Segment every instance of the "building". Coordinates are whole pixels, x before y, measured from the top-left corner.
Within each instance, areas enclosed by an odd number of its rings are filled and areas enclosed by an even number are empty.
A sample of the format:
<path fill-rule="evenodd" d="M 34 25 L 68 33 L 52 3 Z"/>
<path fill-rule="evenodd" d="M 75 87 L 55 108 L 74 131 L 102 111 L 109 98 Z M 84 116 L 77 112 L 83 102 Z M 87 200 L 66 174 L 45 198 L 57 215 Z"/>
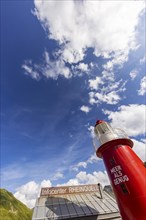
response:
<path fill-rule="evenodd" d="M 100 184 L 95 185 L 83 185 L 73 186 L 53 187 L 49 187 L 41 189 L 40 197 L 37 199 L 33 214 L 32 220 L 52 220 L 56 219 L 77 220 L 115 220 L 121 220 L 118 208 L 115 199 L 104 190 L 103 191 Z"/>

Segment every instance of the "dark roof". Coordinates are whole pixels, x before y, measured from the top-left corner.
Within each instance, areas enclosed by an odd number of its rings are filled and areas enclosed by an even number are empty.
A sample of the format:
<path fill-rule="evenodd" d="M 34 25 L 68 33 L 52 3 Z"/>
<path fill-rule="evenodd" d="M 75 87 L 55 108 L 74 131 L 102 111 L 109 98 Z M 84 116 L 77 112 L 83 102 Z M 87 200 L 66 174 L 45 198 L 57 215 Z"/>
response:
<path fill-rule="evenodd" d="M 115 198 L 115 197 L 112 186 L 111 185 L 107 185 L 104 187 L 104 191 L 108 193 L 108 194 L 114 198 Z"/>
<path fill-rule="evenodd" d="M 102 193 L 103 198 L 101 200 L 101 195 L 99 191 L 100 190 L 94 191 L 88 191 L 80 192 L 78 189 L 78 192 L 73 193 L 69 193 L 45 196 L 41 194 L 40 198 L 37 199 L 36 204 L 34 211 L 32 220 L 45 220 L 62 219 L 66 219 L 89 220 L 93 220 L 97 219 L 101 220 L 110 219 L 121 219 L 115 199 L 109 195 L 109 194 L 104 191 Z M 55 190 L 59 188 L 57 188 L 53 188 L 53 190 Z M 81 188 L 83 186 L 77 186 Z M 50 188 L 45 188 L 48 189 Z M 56 193 L 55 191 L 53 192 Z"/>

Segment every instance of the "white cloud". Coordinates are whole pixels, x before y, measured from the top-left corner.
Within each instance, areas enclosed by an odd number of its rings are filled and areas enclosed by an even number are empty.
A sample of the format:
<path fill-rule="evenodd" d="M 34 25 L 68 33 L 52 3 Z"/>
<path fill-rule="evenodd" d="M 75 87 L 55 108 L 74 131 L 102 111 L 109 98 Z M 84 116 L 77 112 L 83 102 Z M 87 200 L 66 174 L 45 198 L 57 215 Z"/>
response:
<path fill-rule="evenodd" d="M 122 92 L 126 90 L 125 86 L 127 82 L 127 81 L 120 80 L 120 81 L 115 82 L 117 81 L 113 82 L 115 83 L 111 82 L 111 84 L 109 81 L 109 84 L 105 89 L 108 91 L 114 92 L 113 91 L 117 93 Z"/>
<path fill-rule="evenodd" d="M 64 177 L 62 173 L 58 171 L 58 172 L 54 174 L 56 175 L 52 176 L 54 177 L 50 179 L 52 180 L 56 180 L 61 179 Z"/>
<path fill-rule="evenodd" d="M 48 78 L 54 78 L 54 79 L 58 78 L 59 75 L 61 75 L 65 77 L 66 78 L 70 78 L 72 74 L 71 73 L 68 67 L 65 66 L 65 62 L 61 59 L 57 59 L 57 61 L 51 61 L 49 56 L 48 52 L 45 51 L 44 55 L 45 59 L 45 65 L 43 69 L 44 70 L 46 71 L 42 72 L 44 73 L 42 74 Z"/>
<path fill-rule="evenodd" d="M 60 76 L 63 76 L 68 79 L 69 78 L 73 75 L 72 74 L 70 70 L 66 65 L 64 61 L 60 58 L 56 60 L 52 61 L 49 56 L 49 54 L 46 50 L 43 55 L 43 62 L 39 64 L 36 64 L 29 60 L 27 61 L 26 59 L 25 64 L 22 65 L 22 67 L 25 71 L 25 74 L 29 75 L 34 79 L 38 80 L 42 77 L 49 78 L 57 79 L 59 75 Z"/>
<path fill-rule="evenodd" d="M 79 168 L 83 167 L 84 169 L 87 168 L 88 164 L 90 164 L 97 163 L 100 159 L 101 161 L 101 159 L 97 157 L 95 153 L 93 154 L 85 161 L 80 162 L 72 167 L 70 168 L 75 171 L 79 171 Z"/>
<path fill-rule="evenodd" d="M 104 103 L 102 102 L 109 104 L 114 105 L 112 104 L 117 104 L 121 99 L 117 92 L 118 91 L 114 91 L 108 92 L 108 89 L 107 92 L 101 92 L 103 91 L 97 92 L 90 92 L 89 95 L 89 103 L 93 105 L 93 104 L 98 103 Z"/>
<path fill-rule="evenodd" d="M 92 174 L 81 171 L 81 172 L 76 175 L 76 177 L 81 184 L 95 184 L 100 183 L 104 186 L 105 185 L 109 185 L 109 180 L 106 172 L 98 171 L 97 173 L 95 170 Z"/>
<path fill-rule="evenodd" d="M 51 187 L 52 184 L 51 184 L 50 180 L 44 180 L 39 184 L 38 185 L 35 181 L 31 181 L 21 186 L 16 189 L 17 190 L 15 194 L 14 192 L 14 196 L 19 200 L 29 207 L 29 208 L 33 208 L 35 204 L 36 200 L 37 197 L 39 196 L 41 187 Z"/>
<path fill-rule="evenodd" d="M 113 56 L 107 63 L 103 65 L 103 70 L 101 75 L 100 80 L 102 83 L 102 87 L 98 89 L 98 87 L 96 87 L 97 92 L 95 93 L 89 93 L 89 100 L 90 104 L 101 103 L 103 102 L 108 104 L 113 105 L 117 104 L 122 98 L 120 93 L 125 91 L 126 90 L 125 86 L 127 82 L 127 81 L 122 80 L 116 81 L 115 73 L 116 73 L 118 69 L 122 68 L 124 63 L 128 60 L 128 51 L 126 50 L 122 52 L 116 52 Z M 92 90 L 93 88 L 89 85 Z"/>
<path fill-rule="evenodd" d="M 86 113 L 87 113 L 92 109 L 87 106 L 83 105 L 84 106 L 81 106 L 80 110 Z"/>
<path fill-rule="evenodd" d="M 84 56 L 84 50 L 82 49 L 74 50 L 76 49 L 72 48 L 72 47 L 69 43 L 67 44 L 66 44 L 63 50 L 60 50 L 61 56 L 62 54 L 63 60 L 64 60 L 69 63 L 77 63 L 82 60 L 83 60 Z"/>
<path fill-rule="evenodd" d="M 98 102 L 95 97 L 95 92 L 89 92 L 89 103 L 92 105 L 96 104 Z"/>
<path fill-rule="evenodd" d="M 140 158 L 141 160 L 145 162 L 146 160 L 146 143 L 144 142 L 139 141 L 135 139 L 133 139 L 131 140 L 135 143 L 134 144 L 133 148 L 132 148 L 135 152 Z"/>
<path fill-rule="evenodd" d="M 57 186 L 70 186 L 79 185 L 79 182 L 77 178 L 72 178 L 74 179 L 70 179 L 68 182 L 61 184 L 57 184 Z"/>
<path fill-rule="evenodd" d="M 89 83 L 89 87 L 91 90 L 89 93 L 89 103 L 92 105 L 96 104 L 105 103 L 112 105 L 117 104 L 121 99 L 121 95 L 120 93 L 125 91 L 126 90 L 125 86 L 127 82 L 128 81 L 123 81 L 122 79 L 118 81 L 115 80 L 114 77 L 115 79 L 113 72 L 109 72 L 104 70 L 101 75 L 99 78 L 99 76 L 94 79 L 88 81 Z M 103 85 L 101 86 L 99 88 L 99 85 Z M 95 91 L 92 91 L 93 90 Z"/>
<path fill-rule="evenodd" d="M 97 90 L 99 86 L 99 85 L 103 84 L 103 82 L 100 76 L 99 78 L 98 76 L 94 79 L 90 79 L 89 82 L 89 88 L 92 90 Z"/>
<path fill-rule="evenodd" d="M 19 200 L 25 204 L 30 208 L 33 208 L 35 205 L 37 197 L 39 197 L 40 193 L 41 187 L 51 187 L 52 185 L 53 184 L 49 181 L 51 180 L 44 180 L 39 184 L 34 181 L 31 181 L 21 186 L 16 189 L 16 193 L 14 193 L 14 196 Z M 93 173 L 79 172 L 76 176 L 75 178 L 71 179 L 67 182 L 62 184 L 57 184 L 57 186 L 66 185 L 64 186 L 71 185 L 90 184 L 94 184 L 101 183 L 103 186 L 109 184 L 109 182 L 106 171 L 102 172 L 103 171 L 97 171 L 99 172 L 94 171 Z"/>
<path fill-rule="evenodd" d="M 141 80 L 140 85 L 140 89 L 138 91 L 139 96 L 140 95 L 144 95 L 146 92 L 146 76 L 144 76 Z"/>
<path fill-rule="evenodd" d="M 113 72 L 104 70 L 103 72 L 102 70 L 102 77 L 104 81 L 105 79 L 111 82 L 114 82 L 115 78 L 114 77 L 114 73 Z"/>
<path fill-rule="evenodd" d="M 75 76 L 83 76 L 84 73 L 89 74 L 95 66 L 92 62 L 88 64 L 84 63 L 85 62 L 81 62 L 78 64 L 72 64 L 71 67 L 72 75 Z"/>
<path fill-rule="evenodd" d="M 87 168 L 85 167 L 87 167 L 87 163 L 85 162 L 79 162 L 78 166 L 81 167 Z"/>
<path fill-rule="evenodd" d="M 26 63 L 22 65 L 22 67 L 24 70 L 26 75 L 28 75 L 32 77 L 33 79 L 38 80 L 40 79 L 40 77 L 39 73 L 35 70 L 34 69 L 33 64 L 32 66 L 32 61 L 29 60 L 24 62 Z"/>
<path fill-rule="evenodd" d="M 97 162 L 97 160 L 99 160 L 96 155 L 97 154 L 92 154 L 87 161 L 87 163 L 91 163 L 91 164 L 95 162 Z"/>
<path fill-rule="evenodd" d="M 98 93 L 95 93 L 95 97 L 96 97 L 99 103 L 104 102 L 108 104 L 117 104 L 121 98 L 120 97 L 116 92 L 117 91 L 113 91 L 106 94 L 96 92 Z"/>
<path fill-rule="evenodd" d="M 116 1 L 107 1 L 109 2 L 101 1 L 60 1 L 44 1 L 42 0 L 38 1 L 36 0 L 34 1 L 36 9 L 34 13 L 48 33 L 48 37 L 57 40 L 62 46 L 62 56 L 65 61 L 71 63 L 81 61 L 84 57 L 86 48 L 90 47 L 94 48 L 95 53 L 98 57 L 101 54 L 105 55 L 114 52 L 123 51 L 128 50 L 136 46 L 135 34 L 135 28 L 138 22 L 138 17 L 140 13 L 144 7 L 144 2 L 140 1 Z"/>
<path fill-rule="evenodd" d="M 78 67 L 80 71 L 81 70 L 85 72 L 89 71 L 88 70 L 88 64 L 86 64 L 82 62 L 83 63 L 79 63 Z"/>
<path fill-rule="evenodd" d="M 104 70 L 110 72 L 112 72 L 113 71 L 115 67 L 122 68 L 124 63 L 128 60 L 128 51 L 126 48 L 125 50 L 121 52 L 121 50 L 119 53 L 119 51 L 114 54 L 111 60 L 110 60 L 105 64 L 103 66 Z"/>
<path fill-rule="evenodd" d="M 90 130 L 90 134 L 93 139 L 95 135 L 94 134 L 94 126 L 90 126 L 88 129 L 89 132 Z"/>
<path fill-rule="evenodd" d="M 51 181 L 49 180 L 43 180 L 40 184 L 39 188 L 40 186 L 43 187 L 51 187 L 52 185 Z"/>
<path fill-rule="evenodd" d="M 89 64 L 89 65 L 82 62 L 80 63 L 77 65 L 76 65 L 74 69 L 80 71 L 81 73 L 84 72 L 88 73 L 89 69 L 90 66 L 91 68 L 91 64 Z"/>
<path fill-rule="evenodd" d="M 123 64 L 127 61 L 129 51 L 136 48 L 138 44 L 136 41 L 136 28 L 140 14 L 144 8 L 144 2 L 140 1 L 117 1 L 107 1 L 109 2 L 101 1 L 65 1 L 49 0 L 51 1 L 39 0 L 41 1 L 34 0 L 35 8 L 33 13 L 38 19 L 47 33 L 49 39 L 53 39 L 57 41 L 60 47 L 57 51 L 53 52 L 54 60 L 51 60 L 47 51 L 46 50 L 43 56 L 42 63 L 37 64 L 27 59 L 22 66 L 26 74 L 30 76 L 34 79 L 38 80 L 42 77 L 57 79 L 62 76 L 68 79 L 73 76 L 80 75 L 85 72 L 87 73 L 91 70 L 93 66 L 84 63 L 83 60 L 86 55 L 87 48 L 94 48 L 94 53 L 97 57 L 101 55 L 105 58 L 110 59 L 103 67 L 106 72 L 113 71 L 115 66 L 121 68 Z M 96 89 L 100 83 L 96 77 L 95 82 L 91 79 L 90 83 L 91 89 Z M 73 65 L 69 69 L 68 63 Z M 113 77 L 109 76 L 110 80 Z M 78 64 L 75 67 L 74 64 Z"/>
<path fill-rule="evenodd" d="M 108 114 L 108 119 L 111 120 L 111 124 L 114 128 L 118 128 L 122 129 L 130 136 L 134 136 L 141 135 L 145 134 L 145 116 L 146 106 L 144 105 L 133 104 L 129 105 L 123 105 L 118 108 L 118 111 L 109 111 L 105 110 L 103 111 L 107 116 Z"/>
<path fill-rule="evenodd" d="M 102 172 L 103 171 L 97 171 L 99 172 L 94 171 L 93 173 L 88 173 L 84 171 L 82 171 L 78 173 L 75 178 L 71 179 L 67 182 L 63 184 L 59 184 L 62 185 L 73 185 L 88 184 L 95 184 L 100 183 L 103 185 L 101 186 L 109 185 L 109 181 L 106 171 Z"/>
<path fill-rule="evenodd" d="M 135 69 L 131 71 L 129 75 L 130 75 L 131 79 L 134 80 L 138 74 L 138 70 L 136 69 Z"/>
<path fill-rule="evenodd" d="M 146 55 L 144 55 L 144 57 L 140 59 L 140 64 L 142 64 L 146 62 Z"/>
<path fill-rule="evenodd" d="M 100 160 L 102 160 L 95 155 L 97 154 L 92 154 L 87 161 L 87 163 L 92 163 L 90 164 L 95 163 Z"/>
<path fill-rule="evenodd" d="M 87 162 L 79 162 L 78 164 L 74 165 L 71 169 L 75 171 L 78 171 L 80 167 L 81 169 L 81 167 L 86 168 L 87 166 Z"/>
<path fill-rule="evenodd" d="M 43 55 L 43 61 L 38 64 L 34 63 L 30 60 L 26 60 L 22 66 L 22 67 L 25 71 L 25 74 L 30 76 L 34 79 L 39 80 L 43 77 L 47 78 L 51 78 L 55 80 L 58 79 L 59 76 L 62 76 L 68 79 L 69 77 L 70 79 L 73 75 L 76 76 L 82 76 L 83 73 L 87 73 L 88 75 L 89 71 L 91 71 L 93 67 L 92 63 L 88 64 L 86 64 L 82 62 L 76 65 L 72 65 L 70 69 L 66 64 L 66 63 L 62 58 L 60 55 L 59 57 L 57 52 L 55 55 L 55 59 L 53 60 L 50 59 L 49 53 L 45 50 L 44 54 Z"/>

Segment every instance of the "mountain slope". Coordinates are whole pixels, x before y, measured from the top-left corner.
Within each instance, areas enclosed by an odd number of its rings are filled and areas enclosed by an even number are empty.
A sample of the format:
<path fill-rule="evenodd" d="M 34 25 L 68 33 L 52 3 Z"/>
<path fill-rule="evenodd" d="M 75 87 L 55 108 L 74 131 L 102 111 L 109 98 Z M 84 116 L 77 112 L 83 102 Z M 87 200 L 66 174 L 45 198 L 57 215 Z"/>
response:
<path fill-rule="evenodd" d="M 4 189 L 0 189 L 0 220 L 31 220 L 32 214 L 32 210 L 28 208 L 21 202 L 14 197 L 13 194 Z"/>

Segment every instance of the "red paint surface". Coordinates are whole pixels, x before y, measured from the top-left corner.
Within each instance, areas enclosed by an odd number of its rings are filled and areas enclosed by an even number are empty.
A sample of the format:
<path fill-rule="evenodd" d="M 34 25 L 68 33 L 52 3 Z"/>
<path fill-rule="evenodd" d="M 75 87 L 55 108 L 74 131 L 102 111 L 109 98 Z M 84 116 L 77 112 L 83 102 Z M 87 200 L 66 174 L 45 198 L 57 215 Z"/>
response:
<path fill-rule="evenodd" d="M 97 120 L 95 126 L 102 123 L 106 123 L 102 120 Z"/>
<path fill-rule="evenodd" d="M 97 156 L 102 156 L 106 167 L 107 172 L 111 182 L 121 214 L 123 220 L 146 220 L 146 168 L 143 163 L 140 159 L 131 148 L 131 144 L 130 140 L 122 139 L 119 139 L 111 141 L 107 143 L 102 145 L 97 151 Z"/>

